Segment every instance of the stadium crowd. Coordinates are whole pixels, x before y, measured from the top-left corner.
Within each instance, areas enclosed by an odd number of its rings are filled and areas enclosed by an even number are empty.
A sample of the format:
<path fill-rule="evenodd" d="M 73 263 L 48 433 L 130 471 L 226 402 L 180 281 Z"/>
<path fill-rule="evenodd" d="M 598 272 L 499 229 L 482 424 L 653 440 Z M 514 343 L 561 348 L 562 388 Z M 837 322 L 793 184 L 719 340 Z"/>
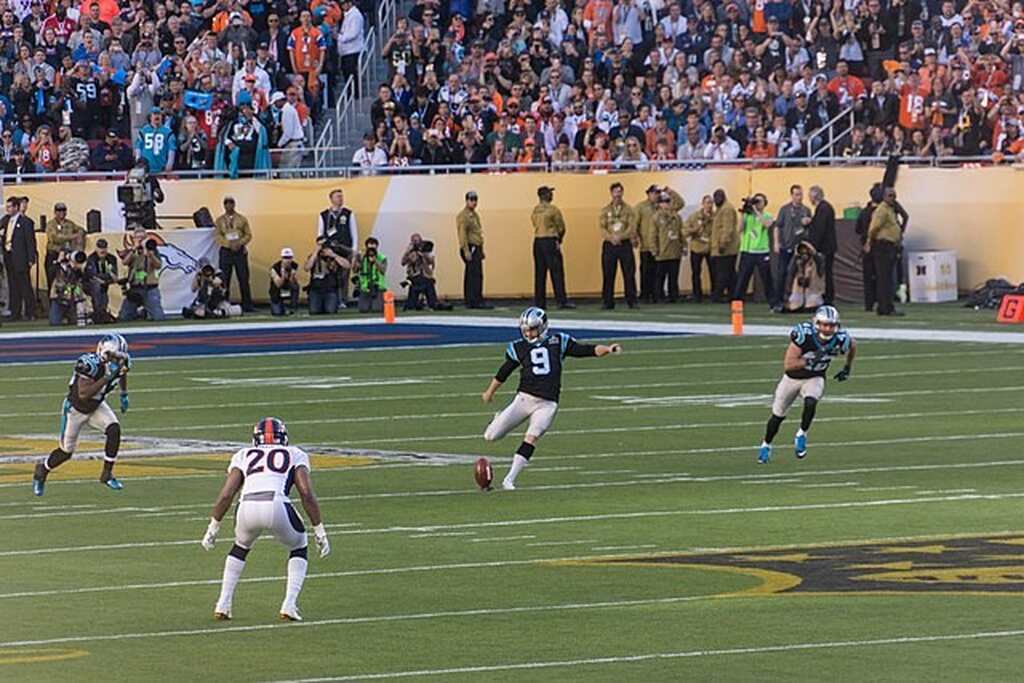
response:
<path fill-rule="evenodd" d="M 453 164 L 547 164 L 554 170 L 582 160 L 606 168 L 656 169 L 671 161 L 800 158 L 821 151 L 827 156 L 852 158 L 902 156 L 1017 156 L 1024 148 L 1020 128 L 1024 66 L 1024 4 L 1007 0 L 628 0 L 420 0 L 383 47 L 390 74 L 372 106 L 372 128 L 352 160 L 367 173 L 386 166 Z M 821 127 L 851 107 L 855 126 L 829 149 Z"/>
<path fill-rule="evenodd" d="M 365 0 L 81 0 L 0 0 L 0 161 L 5 174 L 128 170 L 135 156 L 146 160 L 154 173 L 217 168 L 234 174 L 241 170 L 300 165 L 315 119 L 323 115 L 323 105 L 342 78 L 355 72 L 366 26 L 364 13 L 375 5 Z"/>

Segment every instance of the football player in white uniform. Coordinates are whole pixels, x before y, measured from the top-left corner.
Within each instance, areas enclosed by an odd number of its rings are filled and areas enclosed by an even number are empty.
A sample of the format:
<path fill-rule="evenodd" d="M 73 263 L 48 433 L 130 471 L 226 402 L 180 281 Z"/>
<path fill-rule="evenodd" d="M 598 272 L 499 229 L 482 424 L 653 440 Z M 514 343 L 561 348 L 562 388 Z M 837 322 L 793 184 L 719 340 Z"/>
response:
<path fill-rule="evenodd" d="M 855 341 L 847 331 L 840 329 L 839 312 L 832 306 L 826 305 L 818 308 L 811 320 L 800 323 L 792 328 L 784 360 L 784 375 L 778 384 L 775 392 L 771 413 L 757 459 L 760 464 L 768 464 L 771 458 L 772 442 L 792 403 L 799 397 L 803 400 L 801 423 L 794 440 L 795 455 L 799 460 L 807 456 L 807 434 L 815 416 L 817 404 L 824 394 L 826 376 L 832 359 L 841 355 L 845 356 L 845 367 L 833 376 L 837 382 L 847 381 L 852 372 L 856 349 Z"/>
<path fill-rule="evenodd" d="M 122 414 L 128 411 L 127 375 L 132 365 L 127 342 L 121 334 L 106 334 L 98 344 L 96 352 L 84 354 L 77 359 L 69 386 L 68 393 L 62 404 L 61 425 L 58 445 L 47 458 L 36 465 L 33 477 L 33 491 L 36 496 L 43 496 L 48 474 L 71 458 L 81 431 L 87 425 L 105 434 L 105 452 L 100 481 L 112 490 L 122 490 L 123 484 L 113 476 L 113 468 L 119 451 L 121 431 L 118 419 L 104 399 L 116 387 L 120 387 L 120 406 Z"/>
<path fill-rule="evenodd" d="M 233 594 L 243 572 L 246 558 L 255 541 L 265 532 L 269 532 L 290 551 L 287 567 L 286 595 L 280 609 L 281 620 L 302 621 L 296 604 L 307 572 L 307 538 L 305 526 L 288 498 L 293 484 L 298 491 L 302 505 L 314 529 L 315 539 L 322 559 L 330 553 L 330 545 L 322 522 L 320 509 L 311 485 L 309 456 L 300 448 L 289 446 L 286 427 L 280 419 L 269 417 L 261 420 L 254 426 L 252 447 L 240 449 L 231 459 L 226 480 L 213 508 L 210 524 L 200 544 L 207 550 L 213 549 L 221 522 L 240 489 L 242 496 L 235 515 L 235 542 L 226 558 L 220 595 L 214 610 L 214 619 L 231 620 Z"/>

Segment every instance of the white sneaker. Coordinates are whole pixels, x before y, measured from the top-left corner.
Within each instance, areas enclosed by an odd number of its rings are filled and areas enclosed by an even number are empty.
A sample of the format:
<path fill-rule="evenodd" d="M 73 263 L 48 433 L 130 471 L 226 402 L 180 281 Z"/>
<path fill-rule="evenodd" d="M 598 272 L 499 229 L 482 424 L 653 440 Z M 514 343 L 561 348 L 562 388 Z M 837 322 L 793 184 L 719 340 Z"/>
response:
<path fill-rule="evenodd" d="M 348 308 L 347 304 L 343 301 L 339 301 L 339 310 L 344 310 Z"/>
<path fill-rule="evenodd" d="M 303 620 L 296 606 L 290 607 L 282 607 L 280 614 L 280 619 L 283 621 L 293 621 L 297 622 Z"/>
<path fill-rule="evenodd" d="M 511 491 L 516 490 L 516 487 L 512 481 L 505 479 L 502 483 L 502 488 L 507 491 Z"/>
<path fill-rule="evenodd" d="M 214 619 L 220 621 L 227 621 L 232 619 L 232 614 L 230 608 L 223 608 L 219 605 L 214 608 Z"/>

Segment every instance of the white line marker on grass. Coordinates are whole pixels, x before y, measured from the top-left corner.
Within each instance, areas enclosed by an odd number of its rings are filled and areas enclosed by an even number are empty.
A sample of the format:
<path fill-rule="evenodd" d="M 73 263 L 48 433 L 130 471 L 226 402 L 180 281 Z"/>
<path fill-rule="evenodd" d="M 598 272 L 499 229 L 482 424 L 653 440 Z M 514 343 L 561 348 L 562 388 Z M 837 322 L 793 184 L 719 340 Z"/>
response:
<path fill-rule="evenodd" d="M 876 647 L 924 643 L 1023 637 L 1024 630 L 996 631 L 938 635 L 904 636 L 859 640 L 781 644 L 722 649 L 704 649 L 674 652 L 651 653 L 605 657 L 550 661 L 538 661 L 438 669 L 426 669 L 299 679 L 277 683 L 325 683 L 339 681 L 356 681 L 478 673 L 523 670 L 531 670 L 633 663 L 661 660 L 752 655 L 814 650 Z"/>

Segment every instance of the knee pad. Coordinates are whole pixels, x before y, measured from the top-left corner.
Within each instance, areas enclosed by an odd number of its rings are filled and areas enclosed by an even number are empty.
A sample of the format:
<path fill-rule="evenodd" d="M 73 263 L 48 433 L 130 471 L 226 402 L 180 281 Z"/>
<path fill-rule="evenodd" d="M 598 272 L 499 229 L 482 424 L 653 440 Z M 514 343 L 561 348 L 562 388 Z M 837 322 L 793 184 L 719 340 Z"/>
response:
<path fill-rule="evenodd" d="M 304 546 L 304 547 L 292 550 L 289 555 L 289 558 L 295 558 L 308 559 L 308 546 Z"/>
<path fill-rule="evenodd" d="M 242 547 L 236 544 L 234 544 L 228 554 L 233 557 L 241 561 L 245 561 L 250 550 Z"/>

